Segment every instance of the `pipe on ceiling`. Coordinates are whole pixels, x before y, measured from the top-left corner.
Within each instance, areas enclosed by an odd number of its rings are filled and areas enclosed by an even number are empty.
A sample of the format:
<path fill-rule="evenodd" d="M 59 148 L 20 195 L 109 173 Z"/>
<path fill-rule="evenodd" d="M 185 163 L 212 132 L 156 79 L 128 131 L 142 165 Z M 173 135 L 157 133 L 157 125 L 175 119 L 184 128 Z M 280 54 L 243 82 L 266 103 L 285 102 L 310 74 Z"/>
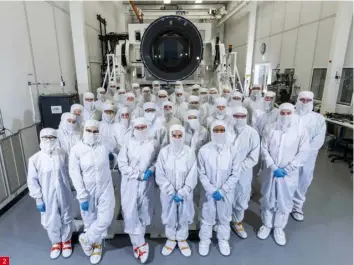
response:
<path fill-rule="evenodd" d="M 226 15 L 218 22 L 216 26 L 218 27 L 220 26 L 224 23 L 230 18 L 237 13 L 242 9 L 249 4 L 249 1 L 243 1 L 238 5 L 231 11 Z"/>

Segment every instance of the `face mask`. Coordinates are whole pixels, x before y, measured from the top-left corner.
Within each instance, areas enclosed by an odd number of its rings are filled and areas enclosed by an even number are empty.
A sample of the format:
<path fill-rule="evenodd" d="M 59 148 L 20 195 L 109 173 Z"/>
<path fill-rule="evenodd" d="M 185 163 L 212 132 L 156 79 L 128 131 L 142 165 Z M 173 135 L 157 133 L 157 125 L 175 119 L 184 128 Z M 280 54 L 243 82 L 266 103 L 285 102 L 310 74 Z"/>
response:
<path fill-rule="evenodd" d="M 195 90 L 197 91 L 192 91 L 192 95 L 197 96 L 199 96 L 199 90 Z"/>
<path fill-rule="evenodd" d="M 156 96 L 160 90 L 160 87 L 153 87 L 153 92 Z"/>
<path fill-rule="evenodd" d="M 183 103 L 185 99 L 185 98 L 183 95 L 179 97 L 176 97 L 177 102 L 179 103 Z"/>
<path fill-rule="evenodd" d="M 222 145 L 226 143 L 226 138 L 225 133 L 216 133 L 212 132 L 211 135 L 212 142 L 213 142 L 218 145 Z"/>
<path fill-rule="evenodd" d="M 292 120 L 292 115 L 285 115 L 287 116 L 280 115 L 279 117 L 280 125 L 283 127 L 288 127 L 290 124 Z"/>
<path fill-rule="evenodd" d="M 162 106 L 164 102 L 167 102 L 168 100 L 167 96 L 166 98 L 158 98 L 159 104 Z"/>
<path fill-rule="evenodd" d="M 76 124 L 70 123 L 67 122 L 66 127 L 67 131 L 71 132 L 75 131 L 76 128 Z"/>
<path fill-rule="evenodd" d="M 225 118 L 226 111 L 225 109 L 223 110 L 219 110 L 217 107 L 215 113 L 216 118 L 220 120 Z"/>
<path fill-rule="evenodd" d="M 145 112 L 144 117 L 145 119 L 151 122 L 155 119 L 156 115 L 155 113 L 149 112 L 150 113 Z"/>
<path fill-rule="evenodd" d="M 115 115 L 113 114 L 102 113 L 102 120 L 106 122 L 107 123 L 111 123 L 114 119 Z"/>
<path fill-rule="evenodd" d="M 97 95 L 97 99 L 100 101 L 104 102 L 105 100 L 105 96 L 106 98 L 105 94 L 102 94 L 98 93 Z"/>
<path fill-rule="evenodd" d="M 135 103 L 135 101 L 126 101 L 125 103 L 126 107 L 133 107 Z"/>
<path fill-rule="evenodd" d="M 142 131 L 141 131 L 134 129 L 134 134 L 135 138 L 139 141 L 143 141 L 147 139 L 148 137 L 148 133 L 147 129 L 146 129 Z"/>
<path fill-rule="evenodd" d="M 126 100 L 126 94 L 119 94 L 118 97 L 118 102 L 120 103 L 124 103 Z"/>
<path fill-rule="evenodd" d="M 308 114 L 306 113 L 312 112 L 313 106 L 313 100 L 312 102 L 304 103 L 300 101 L 299 100 L 296 104 L 296 112 L 301 115 Z"/>
<path fill-rule="evenodd" d="M 99 134 L 96 134 L 90 133 L 86 131 L 85 131 L 83 135 L 83 139 L 85 143 L 92 146 L 93 145 L 97 143 L 98 143 L 99 139 Z"/>
<path fill-rule="evenodd" d="M 121 119 L 120 123 L 121 123 L 124 128 L 128 128 L 129 124 L 129 119 Z"/>
<path fill-rule="evenodd" d="M 243 128 L 247 123 L 246 117 L 244 120 L 243 118 L 241 119 L 234 118 L 234 126 L 236 130 L 239 130 Z"/>
<path fill-rule="evenodd" d="M 171 117 L 173 113 L 172 109 L 170 110 L 164 110 L 164 114 L 165 118 L 170 118 Z"/>
<path fill-rule="evenodd" d="M 273 104 L 273 102 L 271 101 L 264 101 L 264 107 L 265 111 L 268 111 L 272 110 Z"/>
<path fill-rule="evenodd" d="M 83 119 L 81 115 L 76 115 L 76 122 L 77 124 L 81 124 L 81 123 Z"/>
<path fill-rule="evenodd" d="M 183 138 L 179 139 L 172 138 L 171 140 L 171 144 L 173 152 L 176 153 L 180 152 L 183 148 L 184 145 Z"/>
<path fill-rule="evenodd" d="M 242 104 L 241 100 L 237 100 L 231 99 L 230 104 L 231 107 L 235 107 L 243 105 Z"/>
<path fill-rule="evenodd" d="M 215 99 L 219 96 L 216 94 L 210 94 L 209 97 L 210 95 L 209 99 L 211 104 L 214 104 L 215 103 Z"/>
<path fill-rule="evenodd" d="M 95 102 L 89 102 L 85 101 L 84 103 L 84 107 L 87 109 L 85 110 L 92 111 L 94 110 L 94 104 L 93 103 Z"/>
<path fill-rule="evenodd" d="M 206 94 L 201 94 L 203 95 L 199 95 L 201 103 L 203 103 L 207 102 L 208 98 L 208 95 Z"/>
<path fill-rule="evenodd" d="M 133 92 L 136 96 L 140 96 L 141 94 L 140 88 L 135 88 L 134 90 L 133 88 Z"/>
<path fill-rule="evenodd" d="M 144 93 L 143 96 L 146 101 L 150 100 L 150 94 Z"/>
<path fill-rule="evenodd" d="M 188 123 L 192 130 L 198 131 L 200 127 L 200 123 L 198 119 L 190 119 L 189 118 Z"/>
<path fill-rule="evenodd" d="M 257 100 L 257 99 L 261 98 L 262 95 L 260 90 L 252 90 L 251 93 L 251 97 L 253 100 Z"/>
<path fill-rule="evenodd" d="M 231 93 L 225 93 L 222 95 L 225 99 L 229 100 L 231 95 L 229 94 Z"/>
<path fill-rule="evenodd" d="M 40 149 L 47 154 L 48 154 L 52 153 L 55 148 L 57 141 L 55 140 L 51 140 L 47 139 L 49 140 L 41 140 L 40 145 Z"/>

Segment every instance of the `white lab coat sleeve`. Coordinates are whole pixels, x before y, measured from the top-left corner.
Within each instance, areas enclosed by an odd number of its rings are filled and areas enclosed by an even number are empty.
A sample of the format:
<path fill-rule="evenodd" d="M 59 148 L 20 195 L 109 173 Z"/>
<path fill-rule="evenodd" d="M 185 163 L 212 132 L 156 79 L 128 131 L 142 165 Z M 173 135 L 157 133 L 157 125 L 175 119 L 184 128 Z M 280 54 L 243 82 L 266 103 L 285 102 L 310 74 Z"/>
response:
<path fill-rule="evenodd" d="M 310 140 L 310 150 L 313 151 L 317 151 L 321 148 L 324 143 L 326 132 L 326 123 L 324 118 L 322 116 L 320 120 L 318 123 L 318 127 L 317 129 L 318 133 L 315 137 Z"/>
<path fill-rule="evenodd" d="M 38 200 L 42 199 L 42 190 L 41 186 L 39 182 L 38 176 L 38 172 L 32 159 L 29 159 L 28 168 L 27 183 L 29 191 L 29 195 L 33 198 L 37 200 Z"/>
<path fill-rule="evenodd" d="M 265 163 L 266 168 L 271 168 L 272 171 L 275 171 L 278 167 L 276 166 L 274 161 L 271 156 L 269 152 L 269 142 L 268 144 L 269 130 L 268 133 L 264 136 L 262 137 L 261 146 L 261 154 L 262 158 Z"/>
<path fill-rule="evenodd" d="M 136 179 L 140 174 L 133 174 L 137 171 L 135 169 L 130 166 L 129 161 L 128 154 L 128 150 L 127 145 L 123 145 L 123 146 L 118 156 L 118 166 L 121 173 L 124 177 Z"/>
<path fill-rule="evenodd" d="M 236 188 L 236 185 L 240 178 L 240 173 L 241 173 L 240 169 L 240 165 L 238 161 L 237 163 L 237 156 L 235 155 L 233 155 L 233 157 L 231 169 L 231 173 L 224 183 L 221 188 L 221 192 L 225 194 L 226 193 L 228 193 L 232 191 Z"/>
<path fill-rule="evenodd" d="M 301 133 L 299 145 L 298 147 L 298 151 L 293 160 L 289 162 L 287 166 L 284 168 L 287 173 L 297 170 L 302 166 L 305 164 L 308 155 L 309 147 L 309 142 L 308 135 L 305 129 L 303 129 Z"/>
<path fill-rule="evenodd" d="M 250 143 L 250 150 L 248 154 L 244 160 L 240 163 L 241 172 L 244 172 L 252 168 L 257 164 L 259 159 L 260 145 L 260 139 L 258 133 L 254 132 L 251 137 L 252 137 Z"/>
<path fill-rule="evenodd" d="M 165 160 L 163 156 L 163 152 L 160 152 L 157 159 L 156 168 L 155 180 L 161 191 L 161 192 L 171 196 L 172 195 L 175 193 L 175 190 L 173 186 L 170 182 L 166 175 L 165 168 Z"/>
<path fill-rule="evenodd" d="M 261 111 L 257 109 L 253 114 L 252 119 L 252 127 L 256 130 L 259 135 L 261 131 L 261 127 L 260 125 L 262 116 L 262 112 Z"/>
<path fill-rule="evenodd" d="M 191 161 L 194 161 L 190 163 L 188 163 L 190 167 L 190 165 L 192 165 L 185 180 L 184 186 L 178 191 L 178 194 L 182 196 L 185 199 L 187 199 L 192 192 L 193 194 L 193 191 L 197 184 L 198 179 L 197 178 L 197 164 L 194 152 L 193 152 Z"/>
<path fill-rule="evenodd" d="M 76 153 L 72 151 L 70 152 L 69 161 L 69 174 L 75 189 L 77 192 L 77 199 L 78 199 L 80 203 L 84 202 L 88 200 L 89 195 L 86 189 L 81 172 L 80 163 L 79 158 L 78 158 Z"/>
<path fill-rule="evenodd" d="M 211 183 L 210 181 L 206 175 L 206 171 L 204 159 L 202 153 L 200 152 L 198 156 L 198 175 L 202 185 L 207 193 L 210 194 L 211 194 L 217 190 Z"/>

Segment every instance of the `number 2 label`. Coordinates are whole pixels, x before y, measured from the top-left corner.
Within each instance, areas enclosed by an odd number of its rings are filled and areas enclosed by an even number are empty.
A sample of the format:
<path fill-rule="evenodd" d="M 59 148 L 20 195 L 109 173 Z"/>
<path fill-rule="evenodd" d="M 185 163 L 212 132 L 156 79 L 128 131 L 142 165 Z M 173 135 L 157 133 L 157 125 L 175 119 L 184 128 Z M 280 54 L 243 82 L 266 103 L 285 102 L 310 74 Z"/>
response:
<path fill-rule="evenodd" d="M 0 265 L 10 265 L 10 258 L 8 257 L 0 257 Z"/>

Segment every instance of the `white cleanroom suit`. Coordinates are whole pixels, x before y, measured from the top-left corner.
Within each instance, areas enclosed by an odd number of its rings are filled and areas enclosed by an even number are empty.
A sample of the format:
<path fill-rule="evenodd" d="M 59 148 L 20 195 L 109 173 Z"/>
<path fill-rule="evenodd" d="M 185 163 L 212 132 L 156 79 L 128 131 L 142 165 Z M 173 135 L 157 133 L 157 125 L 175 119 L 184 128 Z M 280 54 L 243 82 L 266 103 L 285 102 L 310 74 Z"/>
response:
<path fill-rule="evenodd" d="M 84 107 L 82 105 L 78 104 L 73 104 L 70 109 L 70 112 L 76 116 L 76 122 L 79 128 L 80 132 L 83 132 L 84 126 L 85 120 L 84 122 L 84 117 L 83 113 L 84 111 Z"/>
<path fill-rule="evenodd" d="M 101 112 L 103 112 L 103 105 L 106 99 L 106 97 L 105 92 L 106 92 L 104 88 L 100 87 L 98 88 L 97 89 L 97 101 L 96 99 L 94 106 L 95 104 L 95 109 Z"/>
<path fill-rule="evenodd" d="M 84 108 L 83 115 L 84 121 L 91 120 L 99 120 L 101 119 L 100 115 L 101 113 L 97 110 L 95 108 L 95 102 L 93 101 L 90 102 L 85 100 L 88 99 L 94 100 L 94 94 L 90 92 L 85 92 L 83 95 L 84 104 Z"/>
<path fill-rule="evenodd" d="M 129 234 L 136 257 L 145 258 L 143 252 L 148 250 L 148 246 L 145 242 L 145 236 L 146 226 L 150 225 L 152 217 L 154 190 L 154 183 L 153 174 L 155 171 L 155 165 L 158 152 L 158 145 L 155 139 L 149 139 L 148 127 L 143 130 L 137 130 L 135 126 L 149 126 L 144 118 L 138 118 L 133 121 L 133 136 L 124 144 L 118 156 L 118 165 L 122 176 L 121 189 L 121 201 L 125 227 L 124 231 Z"/>
<path fill-rule="evenodd" d="M 240 230 L 241 237 L 247 237 L 247 235 L 244 231 L 241 223 L 244 218 L 244 213 L 248 206 L 251 194 L 251 186 L 253 173 L 252 169 L 258 163 L 260 148 L 260 139 L 257 131 L 247 124 L 247 111 L 244 107 L 240 106 L 232 109 L 232 115 L 245 114 L 245 118 L 239 118 L 233 117 L 233 128 L 232 135 L 233 140 L 232 144 L 235 152 L 237 161 L 240 163 L 240 179 L 236 185 L 235 194 L 235 198 L 233 206 L 233 217 L 234 227 L 236 231 Z"/>
<path fill-rule="evenodd" d="M 144 117 L 148 124 L 149 129 L 148 132 L 149 137 L 155 139 L 158 143 L 160 147 L 161 148 L 168 144 L 168 140 L 167 131 L 164 125 L 164 122 L 162 117 L 158 117 L 156 113 L 156 108 L 156 104 L 153 102 L 148 102 L 143 105 L 144 113 Z M 147 112 L 148 109 L 154 109 L 155 111 L 155 112 Z"/>
<path fill-rule="evenodd" d="M 114 127 L 115 133 L 115 137 L 118 144 L 118 149 L 120 150 L 121 148 L 128 139 L 132 135 L 132 131 L 130 113 L 127 107 L 124 107 L 123 109 L 122 107 L 117 115 L 120 115 L 121 117 L 119 122 L 114 124 L 116 125 Z M 130 115 L 129 116 L 128 118 L 124 118 L 121 116 L 126 114 Z"/>
<path fill-rule="evenodd" d="M 85 129 L 83 139 L 72 148 L 69 161 L 69 170 L 72 181 L 77 193 L 77 198 L 81 204 L 88 202 L 88 211 L 81 209 L 82 220 L 84 224 L 85 240 L 89 245 L 100 244 L 107 234 L 107 230 L 113 219 L 115 203 L 114 193 L 111 173 L 109 165 L 109 151 L 101 141 L 99 134 L 86 131 L 88 127 L 95 127 L 99 129 L 99 122 L 94 120 L 88 120 L 85 124 Z"/>
<path fill-rule="evenodd" d="M 299 95 L 297 100 L 295 113 L 300 116 L 300 124 L 307 130 L 309 141 L 309 147 L 308 156 L 305 163 L 299 170 L 299 184 L 294 196 L 294 207 L 293 212 L 297 213 L 301 215 L 303 220 L 303 205 L 305 201 L 305 196 L 308 188 L 312 182 L 315 165 L 318 152 L 324 143 L 326 132 L 326 125 L 325 118 L 320 114 L 312 111 L 313 107 L 313 93 L 309 91 L 302 91 Z M 303 98 L 311 99 L 312 102 L 304 103 L 299 100 Z"/>
<path fill-rule="evenodd" d="M 218 90 L 215 88 L 210 88 L 208 91 L 208 101 L 202 104 L 200 108 L 200 118 L 201 124 L 205 127 L 207 127 L 207 118 L 211 117 L 215 110 L 215 99 L 219 97 Z M 217 94 L 212 94 L 212 93 L 216 93 Z M 202 97 L 200 96 L 201 97 L 201 101 L 202 101 Z"/>
<path fill-rule="evenodd" d="M 293 207 L 293 198 L 298 184 L 299 176 L 299 170 L 304 164 L 307 158 L 309 146 L 307 133 L 304 128 L 300 126 L 294 114 L 294 106 L 289 103 L 284 103 L 279 107 L 279 111 L 285 110 L 293 113 L 290 115 L 280 115 L 276 123 L 272 124 L 262 138 L 261 149 L 261 154 L 264 164 L 261 174 L 262 184 L 261 192 L 262 196 L 260 200 L 261 206 L 261 216 L 263 224 L 268 232 L 270 228 L 277 228 L 285 245 L 285 235 L 283 231 L 288 221 L 289 215 Z M 285 171 L 282 177 L 276 177 L 276 170 Z"/>
<path fill-rule="evenodd" d="M 115 130 L 116 122 L 115 124 L 115 108 L 113 105 L 105 103 L 103 109 L 102 117 L 102 121 L 99 124 L 99 131 L 101 142 L 106 148 L 110 152 L 118 154 L 118 146 L 116 134 Z M 113 111 L 114 113 L 110 114 L 104 112 L 107 111 Z"/>
<path fill-rule="evenodd" d="M 253 114 L 256 109 L 263 109 L 263 102 L 262 95 L 262 91 L 257 89 L 258 90 L 252 89 L 251 92 L 250 97 L 245 99 L 243 102 L 243 106 L 247 109 L 248 113 L 248 124 L 252 125 Z M 258 88 L 260 88 L 257 86 L 253 86 Z"/>
<path fill-rule="evenodd" d="M 166 90 L 159 90 L 157 94 L 157 99 L 156 103 L 157 111 L 156 111 L 158 116 L 164 116 L 163 108 L 163 104 L 166 102 L 168 102 L 168 94 Z"/>
<path fill-rule="evenodd" d="M 172 125 L 170 129 L 170 144 L 164 147 L 160 152 L 157 160 L 156 169 L 156 182 L 159 186 L 161 192 L 160 196 L 162 207 L 162 221 L 165 226 L 165 232 L 168 239 L 180 241 L 188 239 L 188 225 L 193 223 L 194 213 L 193 191 L 197 183 L 197 165 L 194 151 L 189 147 L 184 144 L 184 138 L 185 132 L 183 126 L 179 125 Z M 182 139 L 176 139 L 172 137 L 172 132 L 176 130 L 182 131 Z M 173 200 L 173 196 L 176 194 L 184 200 L 178 203 Z"/>
<path fill-rule="evenodd" d="M 174 116 L 179 119 L 182 123 L 183 124 L 184 122 L 186 113 L 188 109 L 188 104 L 185 100 L 186 96 L 186 92 L 183 91 L 183 89 L 176 89 L 175 91 L 176 97 L 176 101 L 174 104 Z M 183 95 L 180 95 L 181 94 Z"/>
<path fill-rule="evenodd" d="M 206 128 L 209 129 L 210 129 L 211 124 L 216 120 L 223 120 L 227 125 L 231 125 L 231 121 L 230 112 L 231 111 L 227 106 L 227 101 L 226 99 L 222 97 L 219 97 L 215 99 L 215 105 L 214 103 L 215 108 L 211 116 L 208 117 L 206 123 Z M 217 108 L 220 107 L 225 107 L 224 110 L 221 110 Z"/>
<path fill-rule="evenodd" d="M 69 156 L 71 148 L 78 142 L 79 142 L 81 138 L 81 134 L 80 129 L 77 123 L 76 124 L 76 115 L 69 113 L 63 113 L 61 117 L 61 121 L 57 133 L 59 146 L 61 147 Z M 68 119 L 75 121 L 75 123 L 74 124 L 67 121 L 70 120 Z"/>
<path fill-rule="evenodd" d="M 41 140 L 40 145 L 41 150 L 29 158 L 28 169 L 27 182 L 30 196 L 35 199 L 37 205 L 45 205 L 45 211 L 41 211 L 41 223 L 47 231 L 49 238 L 53 245 L 56 244 L 69 241 L 71 238 L 71 223 L 73 219 L 71 210 L 72 198 L 67 167 L 67 155 L 64 150 L 57 147 L 56 139 L 54 140 L 44 139 L 44 137 L 49 136 L 57 137 L 57 132 L 53 129 L 47 128 L 41 130 L 40 135 Z"/>
<path fill-rule="evenodd" d="M 236 108 L 234 107 L 242 106 L 242 100 L 243 96 L 242 93 L 241 93 L 237 91 L 233 91 L 231 95 L 231 98 L 229 102 L 228 101 L 228 106 L 231 108 Z"/>
<path fill-rule="evenodd" d="M 217 238 L 219 242 L 219 246 L 221 251 L 226 245 L 229 253 L 229 246 L 228 241 L 230 237 L 230 222 L 232 218 L 232 208 L 235 197 L 235 191 L 236 185 L 239 179 L 238 166 L 233 150 L 234 148 L 228 143 L 226 133 L 229 127 L 222 121 L 216 120 L 211 127 L 211 137 L 212 141 L 201 148 L 198 155 L 198 176 L 205 191 L 201 195 L 201 228 L 199 234 L 200 240 L 199 251 L 201 255 L 207 254 L 209 249 L 210 241 L 212 234 L 213 226 L 217 224 Z M 225 129 L 225 133 L 214 133 L 214 127 L 222 125 Z M 222 200 L 217 200 L 213 197 L 216 191 L 222 196 Z M 201 253 L 201 248 L 208 248 L 207 252 Z"/>
<path fill-rule="evenodd" d="M 177 118 L 173 115 L 174 109 L 173 103 L 172 103 L 169 101 L 163 103 L 163 107 L 162 109 L 164 117 L 163 118 L 164 124 L 166 128 L 166 131 L 170 131 L 169 130 L 171 126 L 176 124 L 177 125 L 182 125 L 182 122 Z M 168 110 L 165 110 L 165 106 L 168 106 L 172 108 Z"/>
<path fill-rule="evenodd" d="M 201 113 L 197 110 L 189 110 L 187 113 L 187 119 L 185 123 L 186 133 L 185 140 L 185 144 L 191 147 L 197 154 L 199 150 L 199 149 L 209 141 L 209 134 L 208 130 L 201 125 L 199 120 L 200 114 Z M 189 119 L 190 116 L 195 116 L 198 118 L 196 119 Z"/>

